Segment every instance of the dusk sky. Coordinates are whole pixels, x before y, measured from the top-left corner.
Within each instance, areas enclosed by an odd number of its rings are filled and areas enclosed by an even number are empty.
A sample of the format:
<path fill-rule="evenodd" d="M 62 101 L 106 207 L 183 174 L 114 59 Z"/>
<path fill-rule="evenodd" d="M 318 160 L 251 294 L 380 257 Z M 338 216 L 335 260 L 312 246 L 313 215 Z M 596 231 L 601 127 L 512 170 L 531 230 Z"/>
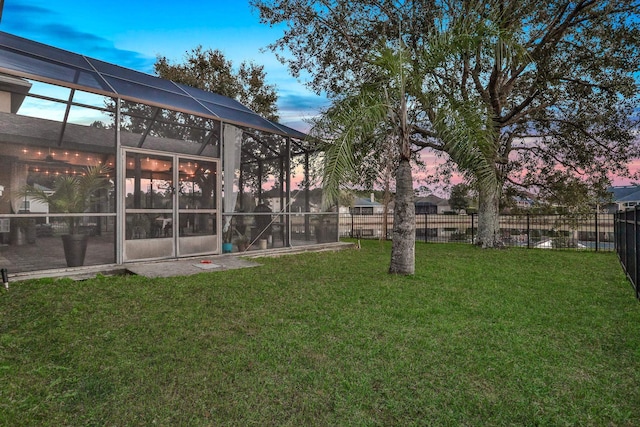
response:
<path fill-rule="evenodd" d="M 166 0 L 140 0 L 103 2 L 80 0 L 5 0 L 0 30 L 56 47 L 147 73 L 153 75 L 153 65 L 158 55 L 167 57 L 172 63 L 183 62 L 186 53 L 201 44 L 205 49 L 219 49 L 237 68 L 243 60 L 266 66 L 267 83 L 276 86 L 279 97 L 278 105 L 281 123 L 303 131 L 308 127 L 303 120 L 312 117 L 327 101 L 306 89 L 303 83 L 291 77 L 287 70 L 265 47 L 283 34 L 283 29 L 260 24 L 257 11 L 251 8 L 247 0 L 183 0 L 178 2 Z"/>

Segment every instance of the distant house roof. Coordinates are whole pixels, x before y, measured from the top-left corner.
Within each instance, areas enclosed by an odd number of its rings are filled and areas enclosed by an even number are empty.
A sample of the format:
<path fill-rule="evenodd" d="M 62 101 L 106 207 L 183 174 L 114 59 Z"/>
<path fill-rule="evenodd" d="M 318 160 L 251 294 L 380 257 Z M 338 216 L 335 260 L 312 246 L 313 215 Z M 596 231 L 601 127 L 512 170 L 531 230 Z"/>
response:
<path fill-rule="evenodd" d="M 635 201 L 640 201 L 640 186 L 634 186 L 619 186 L 609 187 L 608 190 L 613 196 L 614 201 L 620 203 Z"/>
<path fill-rule="evenodd" d="M 515 197 L 514 195 L 513 200 L 518 203 L 522 203 L 533 204 L 533 199 L 528 197 L 516 196 Z"/>
<path fill-rule="evenodd" d="M 636 201 L 640 201 L 640 190 L 639 190 L 619 199 L 615 199 L 619 202 L 625 202 Z"/>

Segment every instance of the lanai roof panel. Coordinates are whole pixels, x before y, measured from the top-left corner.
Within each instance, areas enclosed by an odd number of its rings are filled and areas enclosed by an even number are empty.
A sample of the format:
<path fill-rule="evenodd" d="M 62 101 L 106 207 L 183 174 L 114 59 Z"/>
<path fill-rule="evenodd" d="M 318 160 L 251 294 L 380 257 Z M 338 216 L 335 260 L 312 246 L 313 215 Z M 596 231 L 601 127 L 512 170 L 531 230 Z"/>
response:
<path fill-rule="evenodd" d="M 188 86 L 181 84 L 175 83 L 175 85 L 188 94 L 199 100 L 204 101 L 224 107 L 257 114 L 236 100 L 216 93 L 205 91 L 201 89 Z"/>
<path fill-rule="evenodd" d="M 251 127 L 267 131 L 273 133 L 283 134 L 283 132 L 267 120 L 263 118 L 256 113 L 250 110 L 246 111 L 224 107 L 218 104 L 201 100 L 203 105 L 214 114 L 220 115 L 224 115 L 224 118 L 233 123 L 243 126 Z"/>
<path fill-rule="evenodd" d="M 91 58 L 85 58 L 93 67 L 98 72 L 105 77 L 109 76 L 136 84 L 141 86 L 184 95 L 184 92 L 179 89 L 176 84 L 169 80 L 164 79 L 148 74 L 109 63 Z M 121 95 L 125 95 L 123 92 Z"/>
<path fill-rule="evenodd" d="M 238 125 L 296 138 L 304 138 L 305 135 L 284 126 L 272 123 L 233 99 L 209 92 L 179 84 L 150 75 L 12 35 L 4 32 L 0 32 L 0 72 L 15 73 L 20 76 L 73 87 L 110 96 L 148 103 L 165 108 L 172 109 L 229 122 Z"/>
<path fill-rule="evenodd" d="M 4 43 L 4 38 L 0 32 L 0 69 L 5 69 L 13 71 L 25 76 L 36 76 L 47 80 L 70 84 L 77 86 L 85 87 L 94 91 L 109 92 L 110 88 L 96 72 L 80 67 L 73 66 L 57 61 L 50 60 L 39 56 L 31 55 L 18 51 L 8 49 Z"/>
<path fill-rule="evenodd" d="M 110 76 L 103 76 L 117 93 L 129 99 L 147 102 L 157 106 L 166 107 L 170 109 L 175 109 L 205 116 L 212 116 L 211 112 L 191 97 L 163 90 L 158 88 L 145 86 L 138 83 Z"/>

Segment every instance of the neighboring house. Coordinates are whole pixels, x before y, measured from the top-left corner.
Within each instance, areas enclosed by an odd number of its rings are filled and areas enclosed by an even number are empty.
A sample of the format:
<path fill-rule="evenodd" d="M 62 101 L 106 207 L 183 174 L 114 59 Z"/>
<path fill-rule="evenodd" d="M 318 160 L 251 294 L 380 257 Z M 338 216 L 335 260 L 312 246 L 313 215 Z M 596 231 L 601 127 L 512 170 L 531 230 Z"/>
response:
<path fill-rule="evenodd" d="M 320 203 L 315 203 L 311 201 L 309 202 L 308 206 L 306 205 L 303 197 L 299 197 L 301 198 L 296 198 L 292 201 L 290 209 L 291 213 L 300 213 L 309 212 L 314 213 L 321 212 L 321 207 Z"/>
<path fill-rule="evenodd" d="M 310 190 L 308 194 L 308 202 L 305 202 L 307 196 L 304 190 L 296 190 L 291 192 L 290 203 L 289 210 L 286 206 L 286 198 L 280 196 L 280 189 L 272 189 L 267 191 L 263 191 L 260 198 L 255 197 L 253 201 L 256 205 L 263 201 L 274 212 L 285 212 L 289 211 L 293 213 L 300 213 L 309 212 L 314 213 L 322 211 L 322 189 L 317 189 Z M 251 209 L 244 208 L 248 213 Z"/>
<path fill-rule="evenodd" d="M 532 198 L 520 196 L 515 196 L 513 199 L 516 207 L 520 209 L 528 209 L 532 207 L 534 202 Z"/>
<path fill-rule="evenodd" d="M 384 206 L 380 203 L 375 201 L 374 195 L 372 193 L 370 198 L 357 198 L 351 207 L 347 207 L 341 206 L 339 211 L 342 213 L 350 213 L 356 215 L 367 215 L 380 214 L 384 213 Z"/>
<path fill-rule="evenodd" d="M 613 202 L 606 206 L 606 211 L 613 212 L 620 210 L 625 210 L 640 205 L 640 185 L 631 185 L 629 186 L 617 186 L 609 187 L 608 190 L 612 195 Z"/>
<path fill-rule="evenodd" d="M 441 214 L 447 211 L 452 211 L 448 200 L 439 197 L 434 195 L 429 195 L 425 197 L 420 197 L 415 199 L 415 214 Z"/>

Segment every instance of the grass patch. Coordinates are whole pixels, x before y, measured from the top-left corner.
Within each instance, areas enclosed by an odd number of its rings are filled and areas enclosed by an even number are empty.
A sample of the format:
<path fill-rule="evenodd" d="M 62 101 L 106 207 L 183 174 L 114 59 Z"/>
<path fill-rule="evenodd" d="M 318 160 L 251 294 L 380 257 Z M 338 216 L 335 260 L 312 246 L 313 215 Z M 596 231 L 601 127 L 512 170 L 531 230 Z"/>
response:
<path fill-rule="evenodd" d="M 147 279 L 135 276 L 101 277 L 83 282 L 48 280 L 13 283 L 10 292 L 0 295 L 0 425 L 368 425 L 640 425 L 640 307 L 613 253 L 528 250 L 483 251 L 468 245 L 417 244 L 414 277 L 387 276 L 390 244 L 365 241 L 361 250 L 307 254 L 260 260 L 262 267 L 164 279 Z"/>

